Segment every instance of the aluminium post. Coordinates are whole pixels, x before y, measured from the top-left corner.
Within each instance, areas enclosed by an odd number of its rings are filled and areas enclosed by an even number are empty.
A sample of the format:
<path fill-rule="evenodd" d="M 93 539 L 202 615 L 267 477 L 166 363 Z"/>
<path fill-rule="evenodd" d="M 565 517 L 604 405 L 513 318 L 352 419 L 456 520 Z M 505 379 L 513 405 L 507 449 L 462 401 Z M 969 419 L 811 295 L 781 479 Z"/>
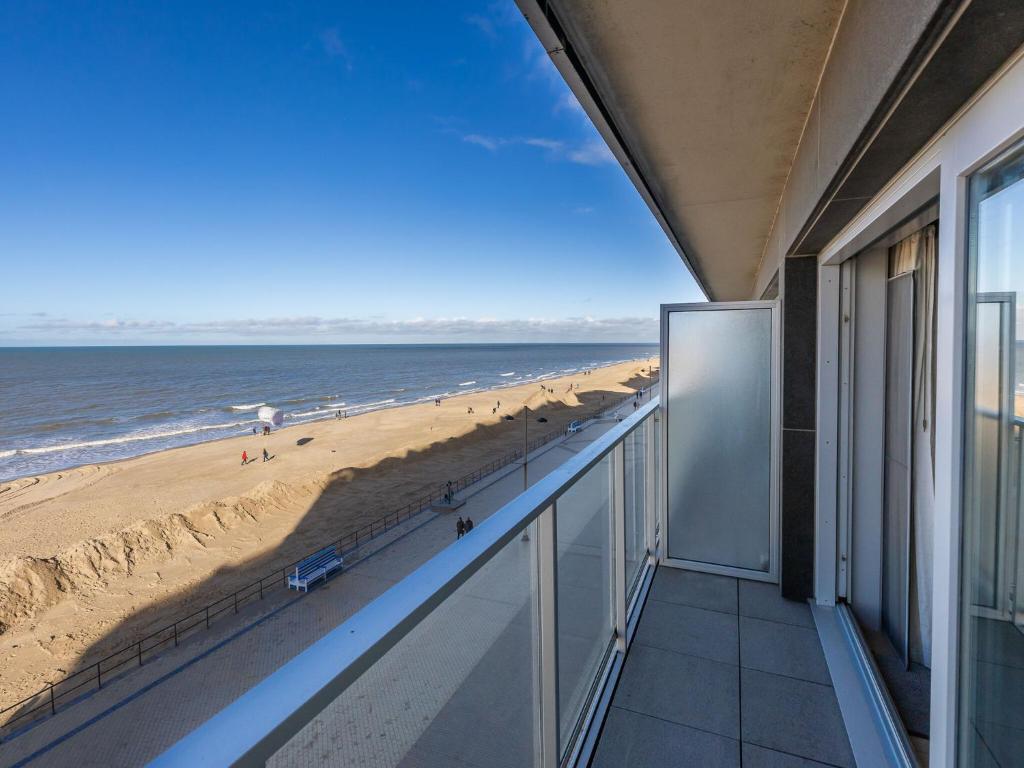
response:
<path fill-rule="evenodd" d="M 609 480 L 612 546 L 613 550 L 613 559 L 611 571 L 613 608 L 613 614 L 615 618 L 616 648 L 624 654 L 626 650 L 625 644 L 627 632 L 626 618 L 625 547 L 625 492 L 624 488 L 625 470 L 624 438 L 614 446 L 611 455 L 611 470 Z"/>
<path fill-rule="evenodd" d="M 543 768 L 559 768 L 560 762 L 558 657 L 557 538 L 557 501 L 537 517 L 537 553 L 539 590 L 540 670 L 541 764 Z"/>

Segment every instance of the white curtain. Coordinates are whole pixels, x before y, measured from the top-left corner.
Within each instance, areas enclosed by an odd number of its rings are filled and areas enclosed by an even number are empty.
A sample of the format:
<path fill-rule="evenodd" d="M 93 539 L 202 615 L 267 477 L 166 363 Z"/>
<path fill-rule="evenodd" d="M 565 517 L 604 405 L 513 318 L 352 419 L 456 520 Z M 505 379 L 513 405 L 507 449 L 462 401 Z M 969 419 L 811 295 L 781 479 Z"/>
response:
<path fill-rule="evenodd" d="M 937 228 L 932 224 L 902 240 L 893 247 L 890 262 L 891 274 L 896 275 L 911 271 L 915 272 L 914 378 L 912 436 L 913 472 L 912 476 L 913 492 L 911 519 L 912 541 L 911 545 L 910 626 L 910 659 L 930 668 L 931 661 L 934 505 L 934 434 L 935 402 L 934 393 L 935 371 L 936 279 Z"/>

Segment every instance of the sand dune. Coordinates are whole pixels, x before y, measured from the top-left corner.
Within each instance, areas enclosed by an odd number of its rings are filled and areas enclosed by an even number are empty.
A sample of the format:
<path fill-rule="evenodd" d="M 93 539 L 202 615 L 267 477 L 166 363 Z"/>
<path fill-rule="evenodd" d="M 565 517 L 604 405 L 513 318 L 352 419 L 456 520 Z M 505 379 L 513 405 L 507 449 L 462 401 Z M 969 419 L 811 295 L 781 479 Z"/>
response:
<path fill-rule="evenodd" d="M 533 411 L 527 424 L 532 436 L 561 427 L 584 412 L 600 408 L 645 382 L 640 372 L 649 362 L 618 365 L 547 381 L 543 390 L 537 383 L 449 398 L 439 407 L 427 403 L 282 429 L 267 438 L 247 436 L 181 448 L 104 465 L 94 465 L 0 484 L 0 659 L 0 706 L 162 625 L 180 613 L 231 591 L 279 565 L 362 525 L 521 445 L 524 403 Z M 265 447 L 275 458 L 240 466 L 241 451 L 258 458 Z M 501 410 L 491 413 L 500 398 Z M 536 423 L 542 413 L 548 423 Z"/>

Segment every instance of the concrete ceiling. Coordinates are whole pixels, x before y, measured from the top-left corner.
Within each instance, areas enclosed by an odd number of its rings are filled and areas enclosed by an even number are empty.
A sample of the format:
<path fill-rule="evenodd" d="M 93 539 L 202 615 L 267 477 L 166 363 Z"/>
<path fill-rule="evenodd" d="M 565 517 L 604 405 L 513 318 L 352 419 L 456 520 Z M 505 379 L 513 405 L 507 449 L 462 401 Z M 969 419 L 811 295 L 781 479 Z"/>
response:
<path fill-rule="evenodd" d="M 567 78 L 588 111 L 599 110 L 615 130 L 634 169 L 632 175 L 702 285 L 712 300 L 750 299 L 759 264 L 845 0 L 547 0 L 545 11 L 557 19 L 562 43 L 572 48 L 576 70 L 584 69 L 591 93 L 581 94 L 580 78 Z M 539 35 L 554 55 L 550 36 Z"/>

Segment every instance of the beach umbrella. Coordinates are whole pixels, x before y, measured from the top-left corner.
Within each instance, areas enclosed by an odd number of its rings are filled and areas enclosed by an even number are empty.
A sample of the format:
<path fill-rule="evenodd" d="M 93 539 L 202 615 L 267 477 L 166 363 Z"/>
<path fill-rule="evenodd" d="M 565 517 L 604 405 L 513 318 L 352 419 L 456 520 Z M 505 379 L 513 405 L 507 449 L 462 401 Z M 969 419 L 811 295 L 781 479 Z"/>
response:
<path fill-rule="evenodd" d="M 283 425 L 284 414 L 282 410 L 274 408 L 270 406 L 264 406 L 259 408 L 257 415 L 258 420 L 270 426 L 279 427 Z"/>

